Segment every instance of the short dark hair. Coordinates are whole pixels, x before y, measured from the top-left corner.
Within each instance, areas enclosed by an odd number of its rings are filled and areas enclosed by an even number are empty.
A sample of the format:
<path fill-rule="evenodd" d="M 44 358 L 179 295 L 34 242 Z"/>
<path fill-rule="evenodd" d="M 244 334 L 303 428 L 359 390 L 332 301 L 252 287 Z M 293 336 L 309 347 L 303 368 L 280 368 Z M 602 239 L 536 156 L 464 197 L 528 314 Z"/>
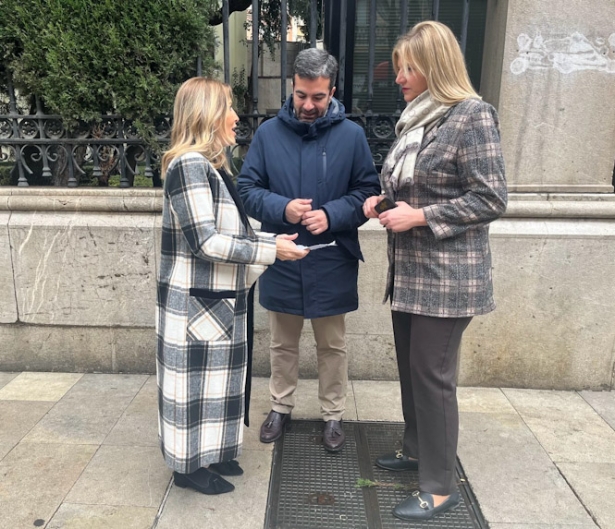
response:
<path fill-rule="evenodd" d="M 293 71 L 293 83 L 295 74 L 300 78 L 315 79 L 321 77 L 329 79 L 329 89 L 334 88 L 338 70 L 338 63 L 336 58 L 323 49 L 311 48 L 300 51 L 294 62 Z"/>

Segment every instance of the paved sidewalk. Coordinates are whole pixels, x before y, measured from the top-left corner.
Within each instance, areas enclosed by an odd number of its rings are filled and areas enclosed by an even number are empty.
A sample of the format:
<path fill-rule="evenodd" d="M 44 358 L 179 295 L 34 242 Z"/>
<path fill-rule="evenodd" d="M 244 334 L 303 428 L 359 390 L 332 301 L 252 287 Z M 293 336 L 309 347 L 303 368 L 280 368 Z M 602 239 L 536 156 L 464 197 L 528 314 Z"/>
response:
<path fill-rule="evenodd" d="M 245 475 L 232 479 L 237 488 L 234 493 L 212 498 L 170 485 L 171 472 L 165 467 L 157 445 L 156 390 L 155 378 L 147 375 L 119 375 L 52 373 L 0 373 L 0 529 L 17 529 L 37 527 L 76 529 L 263 529 L 273 446 L 258 443 L 258 429 L 269 408 L 266 379 L 254 380 L 251 414 L 252 427 L 247 430 L 241 462 Z M 563 392 L 507 389 L 459 388 L 461 422 L 459 457 L 491 529 L 615 529 L 615 392 Z M 401 421 L 398 386 L 396 382 L 352 381 L 345 420 Z M 318 418 L 317 381 L 309 380 L 300 382 L 295 418 Z"/>

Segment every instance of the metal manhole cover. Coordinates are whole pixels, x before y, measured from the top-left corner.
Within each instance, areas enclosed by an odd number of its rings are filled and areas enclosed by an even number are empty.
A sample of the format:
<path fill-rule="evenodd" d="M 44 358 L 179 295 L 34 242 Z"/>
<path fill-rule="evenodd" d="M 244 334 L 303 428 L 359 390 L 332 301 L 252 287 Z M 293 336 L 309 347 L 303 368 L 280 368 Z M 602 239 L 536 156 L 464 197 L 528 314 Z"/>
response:
<path fill-rule="evenodd" d="M 395 518 L 391 512 L 393 507 L 407 497 L 410 490 L 418 489 L 418 472 L 388 472 L 373 466 L 376 456 L 396 450 L 403 435 L 403 423 L 377 422 L 344 422 L 347 443 L 340 453 L 327 453 L 321 445 L 322 421 L 309 421 L 293 420 L 290 428 L 275 445 L 265 524 L 265 529 L 482 529 L 488 528 L 458 460 L 456 470 L 462 501 L 456 509 L 428 521 L 406 522 Z M 372 487 L 357 487 L 359 478 L 378 483 Z"/>

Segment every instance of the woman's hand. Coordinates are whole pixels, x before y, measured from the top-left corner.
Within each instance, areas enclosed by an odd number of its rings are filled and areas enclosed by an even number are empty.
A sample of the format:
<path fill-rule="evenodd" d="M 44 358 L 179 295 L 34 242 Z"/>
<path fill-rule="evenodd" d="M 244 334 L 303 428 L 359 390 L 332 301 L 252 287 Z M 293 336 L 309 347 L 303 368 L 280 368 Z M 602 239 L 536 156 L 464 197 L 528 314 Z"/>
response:
<path fill-rule="evenodd" d="M 291 235 L 285 234 L 281 234 L 276 237 L 276 257 L 283 261 L 292 261 L 304 258 L 310 251 L 306 249 L 299 249 L 293 241 L 299 235 L 296 233 Z"/>
<path fill-rule="evenodd" d="M 379 216 L 378 212 L 376 212 L 374 208 L 380 201 L 384 199 L 384 194 L 379 196 L 372 196 L 366 199 L 363 205 L 363 211 L 364 215 L 368 218 L 378 218 Z"/>
<path fill-rule="evenodd" d="M 386 211 L 380 214 L 379 219 L 382 226 L 389 230 L 396 233 L 406 231 L 418 226 L 428 226 L 422 209 L 413 208 L 405 202 L 399 201 L 395 203 L 399 206 Z"/>

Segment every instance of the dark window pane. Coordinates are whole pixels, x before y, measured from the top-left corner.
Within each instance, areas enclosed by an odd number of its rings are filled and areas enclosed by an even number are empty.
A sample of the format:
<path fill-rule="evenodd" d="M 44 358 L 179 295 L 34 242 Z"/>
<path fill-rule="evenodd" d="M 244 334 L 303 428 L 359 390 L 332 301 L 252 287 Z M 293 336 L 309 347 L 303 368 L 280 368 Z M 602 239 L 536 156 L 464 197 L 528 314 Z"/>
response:
<path fill-rule="evenodd" d="M 398 108 L 399 90 L 395 82 L 395 76 L 391 62 L 391 52 L 402 31 L 400 26 L 401 14 L 401 0 L 377 0 L 377 7 L 375 61 L 372 109 L 375 113 L 393 113 Z M 370 20 L 369 15 L 370 0 L 356 0 L 355 43 L 352 82 L 352 112 L 358 113 L 367 111 L 368 106 L 367 100 L 369 29 Z M 480 81 L 487 0 L 471 0 L 466 51 L 466 60 L 471 80 L 478 91 Z M 459 40 L 462 31 L 463 2 L 459 0 L 440 0 L 440 10 L 439 17 L 442 22 L 449 25 Z M 408 0 L 408 25 L 404 32 L 417 23 L 431 18 L 432 0 Z"/>

